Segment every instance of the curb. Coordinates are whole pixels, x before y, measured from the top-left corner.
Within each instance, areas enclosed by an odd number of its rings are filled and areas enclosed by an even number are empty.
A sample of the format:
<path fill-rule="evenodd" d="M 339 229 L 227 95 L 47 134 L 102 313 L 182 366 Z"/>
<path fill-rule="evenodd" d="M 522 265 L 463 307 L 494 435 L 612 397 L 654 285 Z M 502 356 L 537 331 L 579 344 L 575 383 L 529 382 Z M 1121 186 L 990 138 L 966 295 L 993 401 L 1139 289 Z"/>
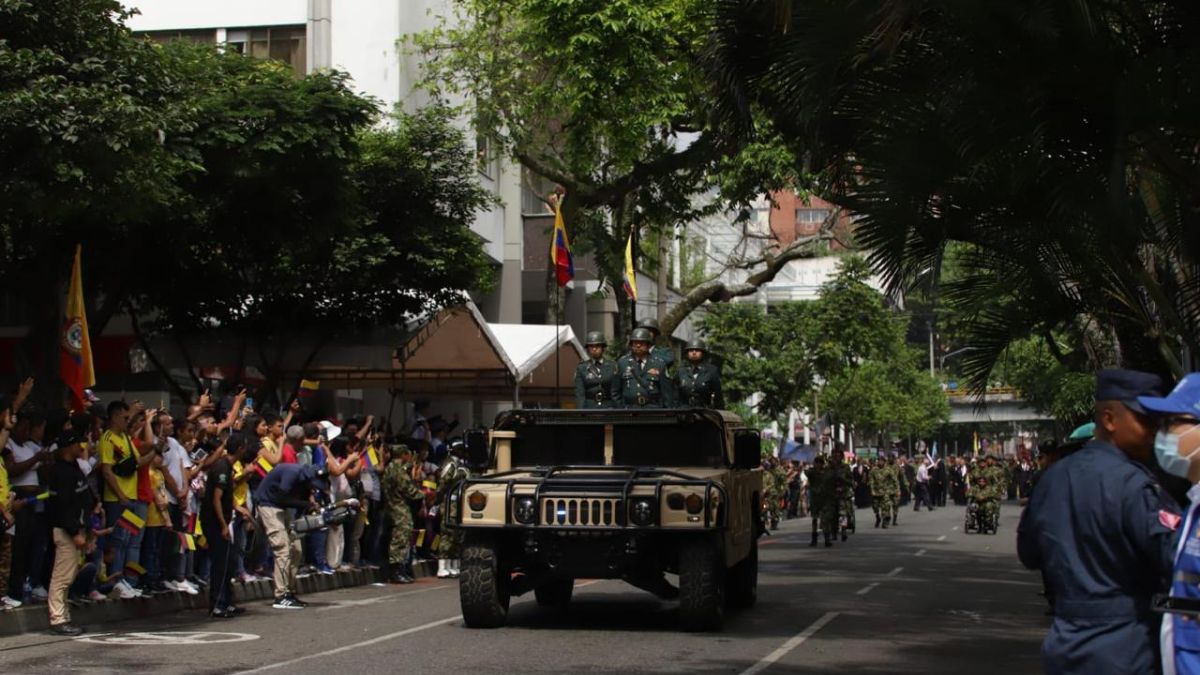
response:
<path fill-rule="evenodd" d="M 89 626 L 191 610 L 208 611 L 208 601 L 206 590 L 201 588 L 201 593 L 194 596 L 178 592 L 121 600 L 106 600 L 78 607 L 70 607 L 72 623 Z M 297 579 L 298 593 L 303 595 L 386 582 L 385 569 L 338 572 L 333 575 L 313 574 L 307 577 Z M 45 603 L 37 603 L 10 610 L 0 611 L 0 637 L 9 637 L 49 629 L 49 617 Z M 273 599 L 273 585 L 269 578 L 249 583 L 233 582 L 232 587 L 235 602 L 241 603 Z M 413 568 L 417 577 L 432 577 L 436 571 L 436 561 L 415 562 Z"/>

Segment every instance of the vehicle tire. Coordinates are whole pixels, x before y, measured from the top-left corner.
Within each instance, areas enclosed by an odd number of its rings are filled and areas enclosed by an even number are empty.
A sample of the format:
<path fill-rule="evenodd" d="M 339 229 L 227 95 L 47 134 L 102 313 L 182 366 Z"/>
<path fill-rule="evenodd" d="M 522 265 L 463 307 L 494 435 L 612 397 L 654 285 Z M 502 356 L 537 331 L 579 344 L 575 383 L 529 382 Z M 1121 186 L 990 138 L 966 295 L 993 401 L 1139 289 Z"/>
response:
<path fill-rule="evenodd" d="M 753 606 L 757 599 L 758 551 L 757 536 L 751 540 L 750 549 L 746 557 L 728 571 L 726 594 L 728 605 L 733 608 L 748 608 Z"/>
<path fill-rule="evenodd" d="M 684 540 L 679 552 L 680 600 L 680 618 L 682 628 L 686 631 L 715 631 L 722 627 L 725 604 L 725 579 L 724 558 L 719 539 L 713 536 L 697 536 Z"/>
<path fill-rule="evenodd" d="M 572 596 L 575 581 L 573 577 L 556 577 L 545 582 L 534 590 L 536 601 L 540 606 L 563 608 L 569 606 Z"/>
<path fill-rule="evenodd" d="M 474 628 L 493 628 L 502 626 L 506 623 L 510 598 L 507 573 L 502 567 L 496 543 L 492 538 L 468 535 L 462 550 L 460 580 L 460 603 L 465 625 Z"/>

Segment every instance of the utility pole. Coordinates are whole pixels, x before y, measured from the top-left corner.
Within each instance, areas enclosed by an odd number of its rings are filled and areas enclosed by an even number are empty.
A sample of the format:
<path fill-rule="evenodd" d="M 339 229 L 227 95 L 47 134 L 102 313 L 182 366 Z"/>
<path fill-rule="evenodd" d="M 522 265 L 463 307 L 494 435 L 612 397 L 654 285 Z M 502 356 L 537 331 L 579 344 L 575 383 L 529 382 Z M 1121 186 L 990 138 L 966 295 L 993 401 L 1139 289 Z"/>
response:
<path fill-rule="evenodd" d="M 934 334 L 932 328 L 932 320 L 927 320 L 926 324 L 929 336 L 929 344 L 928 348 L 929 352 L 929 369 L 931 378 L 936 378 L 934 358 Z"/>

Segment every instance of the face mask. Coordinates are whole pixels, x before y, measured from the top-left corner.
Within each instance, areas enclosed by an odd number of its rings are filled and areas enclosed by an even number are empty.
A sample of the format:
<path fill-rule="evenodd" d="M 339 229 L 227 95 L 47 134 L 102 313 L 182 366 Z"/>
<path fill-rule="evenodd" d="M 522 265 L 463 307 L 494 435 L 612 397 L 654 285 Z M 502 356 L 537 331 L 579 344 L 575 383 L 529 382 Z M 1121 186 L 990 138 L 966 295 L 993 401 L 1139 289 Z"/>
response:
<path fill-rule="evenodd" d="M 1190 459 L 1192 455 L 1185 457 L 1179 456 L 1179 442 L 1183 435 L 1187 435 L 1200 428 L 1199 425 L 1181 435 L 1163 431 L 1157 433 L 1155 439 L 1155 454 L 1161 468 L 1167 473 L 1183 478 L 1188 478 L 1191 463 Z"/>

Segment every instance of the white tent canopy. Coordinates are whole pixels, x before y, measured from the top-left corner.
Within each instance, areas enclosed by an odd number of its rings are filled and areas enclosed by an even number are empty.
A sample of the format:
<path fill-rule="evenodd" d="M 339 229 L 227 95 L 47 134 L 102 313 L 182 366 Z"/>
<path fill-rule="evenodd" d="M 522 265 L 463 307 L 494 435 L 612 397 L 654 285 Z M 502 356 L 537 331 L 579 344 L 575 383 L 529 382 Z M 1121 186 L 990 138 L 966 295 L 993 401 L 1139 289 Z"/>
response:
<path fill-rule="evenodd" d="M 459 398 L 483 401 L 533 401 L 552 405 L 570 398 L 576 366 L 583 360 L 585 352 L 569 326 L 506 324 L 488 324 L 474 305 L 470 302 L 443 311 L 409 331 L 409 339 L 393 351 L 390 369 L 357 368 L 352 366 L 326 366 L 313 369 L 309 376 L 320 380 L 323 387 L 331 385 L 341 388 L 388 388 L 396 391 L 407 399 L 417 396 Z"/>

